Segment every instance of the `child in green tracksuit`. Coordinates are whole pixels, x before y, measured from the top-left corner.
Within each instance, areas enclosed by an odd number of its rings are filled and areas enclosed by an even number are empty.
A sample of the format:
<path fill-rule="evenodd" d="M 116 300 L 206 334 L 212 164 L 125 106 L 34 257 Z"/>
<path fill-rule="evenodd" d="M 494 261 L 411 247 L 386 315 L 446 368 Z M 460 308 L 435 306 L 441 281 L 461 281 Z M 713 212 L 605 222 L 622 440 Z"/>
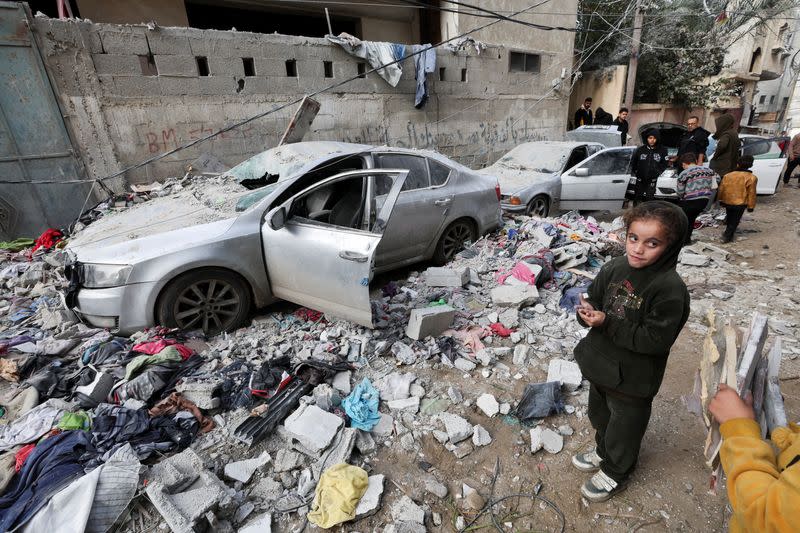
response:
<path fill-rule="evenodd" d="M 641 443 L 650 418 L 652 401 L 661 384 L 670 350 L 689 316 L 689 295 L 685 284 L 675 270 L 687 228 L 687 218 L 681 209 L 666 202 L 654 201 L 641 204 L 626 213 L 626 255 L 612 259 L 604 265 L 588 289 L 588 295 L 577 308 L 578 321 L 591 329 L 575 348 L 575 358 L 590 385 L 588 417 L 596 433 L 596 449 L 573 456 L 573 465 L 581 471 L 598 472 L 584 484 L 580 492 L 591 502 L 605 501 L 624 488 L 636 465 Z"/>

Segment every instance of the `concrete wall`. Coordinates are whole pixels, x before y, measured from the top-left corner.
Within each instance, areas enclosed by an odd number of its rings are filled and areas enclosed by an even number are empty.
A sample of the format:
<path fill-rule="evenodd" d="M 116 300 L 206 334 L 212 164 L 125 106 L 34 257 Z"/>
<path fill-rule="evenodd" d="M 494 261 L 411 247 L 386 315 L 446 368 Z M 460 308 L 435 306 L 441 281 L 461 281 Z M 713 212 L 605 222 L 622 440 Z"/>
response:
<path fill-rule="evenodd" d="M 581 78 L 576 81 L 570 98 L 569 109 L 572 114 L 582 105 L 585 97 L 593 97 L 592 107 L 595 111 L 601 107 L 615 118 L 623 102 L 627 72 L 627 65 L 616 65 L 600 70 L 583 72 Z"/>
<path fill-rule="evenodd" d="M 359 61 L 323 39 L 182 28 L 149 29 L 144 26 L 121 26 L 38 18 L 34 27 L 66 115 L 67 124 L 77 139 L 79 152 L 91 177 L 99 177 L 159 154 L 281 104 L 289 102 L 356 74 Z M 394 89 L 374 73 L 317 96 L 322 108 L 306 140 L 323 139 L 437 149 L 470 166 L 484 166 L 521 141 L 563 137 L 568 95 L 551 90 L 550 75 L 508 73 L 508 48 L 492 46 L 479 55 L 473 50 L 454 52 L 438 50 L 436 72 L 428 77 L 430 100 L 421 111 L 413 107 L 415 86 L 413 61 L 404 62 L 401 83 Z M 294 110 L 294 105 L 126 175 L 131 182 L 152 181 L 183 173 L 186 164 L 207 151 L 231 165 L 276 144 Z M 572 55 L 572 38 L 551 45 L 560 58 Z M 196 56 L 206 56 L 211 76 L 198 76 Z M 256 76 L 244 77 L 243 57 L 253 58 Z M 159 75 L 142 74 L 150 53 Z M 285 61 L 295 59 L 298 77 L 287 77 Z M 323 61 L 332 61 L 334 79 L 324 79 Z M 444 68 L 444 80 L 439 80 L 439 69 Z M 462 81 L 462 69 L 468 81 Z"/>
<path fill-rule="evenodd" d="M 163 26 L 188 26 L 187 14 L 183 0 L 129 0 L 124 2 L 109 0 L 77 0 L 77 5 L 81 16 L 94 22 L 122 24 L 129 23 L 142 23 L 154 21 Z"/>

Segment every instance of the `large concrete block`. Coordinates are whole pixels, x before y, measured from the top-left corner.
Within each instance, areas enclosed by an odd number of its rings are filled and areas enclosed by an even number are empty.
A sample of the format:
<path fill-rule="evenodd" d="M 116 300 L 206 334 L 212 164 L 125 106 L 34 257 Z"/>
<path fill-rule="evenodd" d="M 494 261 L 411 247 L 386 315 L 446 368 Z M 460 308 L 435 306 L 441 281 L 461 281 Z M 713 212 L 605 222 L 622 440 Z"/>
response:
<path fill-rule="evenodd" d="M 151 98 L 155 95 L 159 95 L 161 91 L 158 77 L 153 77 L 117 76 L 113 76 L 113 92 L 115 96 L 126 97 L 147 97 Z"/>
<path fill-rule="evenodd" d="M 108 54 L 126 54 L 145 55 L 150 52 L 144 30 L 130 27 L 118 26 L 103 26 L 103 29 L 99 31 L 99 35 L 104 52 Z"/>
<path fill-rule="evenodd" d="M 452 269 L 436 267 L 430 267 L 425 272 L 425 282 L 428 287 L 463 287 L 469 280 L 469 272 L 467 268 Z"/>
<path fill-rule="evenodd" d="M 577 363 L 561 359 L 551 359 L 548 368 L 547 382 L 559 381 L 567 391 L 573 391 L 580 387 L 582 382 L 582 374 Z"/>
<path fill-rule="evenodd" d="M 435 307 L 413 309 L 406 329 L 406 335 L 412 339 L 419 340 L 429 336 L 437 336 L 449 328 L 452 324 L 455 317 L 455 310 L 449 306 L 433 306 Z"/>
<path fill-rule="evenodd" d="M 218 76 L 227 75 L 239 77 L 244 77 L 244 66 L 241 58 L 235 57 L 228 58 L 214 57 L 209 57 L 207 58 L 209 70 L 211 76 Z"/>
<path fill-rule="evenodd" d="M 197 77 L 199 73 L 196 58 L 190 55 L 155 55 L 155 61 L 159 76 L 174 76 Z"/>
<path fill-rule="evenodd" d="M 198 78 L 158 76 L 159 89 L 159 93 L 164 96 L 201 95 L 200 83 Z"/>
<path fill-rule="evenodd" d="M 533 286 L 527 285 L 523 286 L 515 285 L 501 285 L 491 290 L 491 297 L 494 305 L 502 307 L 519 307 L 535 303 L 538 299 L 538 290 Z"/>
<path fill-rule="evenodd" d="M 286 419 L 284 425 L 289 435 L 298 440 L 304 447 L 313 452 L 319 452 L 327 448 L 343 424 L 343 419 L 316 406 L 301 406 Z"/>
<path fill-rule="evenodd" d="M 273 77 L 286 77 L 286 70 L 285 61 L 280 59 L 268 57 L 254 57 L 254 66 L 257 76 Z"/>
<path fill-rule="evenodd" d="M 103 54 L 91 54 L 95 69 L 98 75 L 103 75 L 107 74 L 114 75 L 120 75 L 141 76 L 142 72 L 140 60 L 137 55 Z"/>
<path fill-rule="evenodd" d="M 148 31 L 146 35 L 150 50 L 153 54 L 160 55 L 192 55 L 192 50 L 189 44 L 188 36 L 181 34 L 181 30 L 169 28 L 171 29 L 161 29 L 158 31 Z"/>

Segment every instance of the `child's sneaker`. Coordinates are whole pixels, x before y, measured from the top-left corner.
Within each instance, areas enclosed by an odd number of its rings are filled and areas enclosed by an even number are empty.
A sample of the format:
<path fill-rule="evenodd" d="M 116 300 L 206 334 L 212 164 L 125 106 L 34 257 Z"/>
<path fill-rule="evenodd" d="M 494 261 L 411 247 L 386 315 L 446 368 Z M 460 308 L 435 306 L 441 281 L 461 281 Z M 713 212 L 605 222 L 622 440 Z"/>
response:
<path fill-rule="evenodd" d="M 572 465 L 579 470 L 585 472 L 594 472 L 599 470 L 602 460 L 598 454 L 597 454 L 595 449 L 590 450 L 590 451 L 572 456 Z"/>
<path fill-rule="evenodd" d="M 581 494 L 589 501 L 595 503 L 606 501 L 626 487 L 625 483 L 618 483 L 612 479 L 603 472 L 599 471 L 588 480 L 584 484 L 581 489 Z"/>

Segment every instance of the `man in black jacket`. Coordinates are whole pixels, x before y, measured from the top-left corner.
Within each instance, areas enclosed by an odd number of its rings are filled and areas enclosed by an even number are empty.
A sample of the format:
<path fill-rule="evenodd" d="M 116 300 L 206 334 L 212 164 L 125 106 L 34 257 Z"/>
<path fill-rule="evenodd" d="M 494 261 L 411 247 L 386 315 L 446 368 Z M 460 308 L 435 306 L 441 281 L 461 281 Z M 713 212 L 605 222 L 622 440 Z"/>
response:
<path fill-rule="evenodd" d="M 647 132 L 646 144 L 637 148 L 632 157 L 631 174 L 636 177 L 636 183 L 634 189 L 634 203 L 652 200 L 655 194 L 657 180 L 659 176 L 667 167 L 667 149 L 659 141 L 659 134 L 657 130 L 651 130 Z"/>
<path fill-rule="evenodd" d="M 574 119 L 574 126 L 576 129 L 581 126 L 586 125 L 593 125 L 593 115 L 591 109 L 592 101 L 592 97 L 586 97 L 582 106 L 575 112 Z"/>
<path fill-rule="evenodd" d="M 710 132 L 699 126 L 699 118 L 696 116 L 690 116 L 686 122 L 687 131 L 683 133 L 675 160 L 675 167 L 680 170 L 682 165 L 679 161 L 682 155 L 686 153 L 692 153 L 697 154 L 696 165 L 702 165 L 705 160 L 706 151 L 709 143 L 708 139 Z"/>
<path fill-rule="evenodd" d="M 628 108 L 623 107 L 619 110 L 619 114 L 613 122 L 613 125 L 617 126 L 621 134 L 621 146 L 625 146 L 627 142 L 627 136 L 629 129 L 629 125 L 627 119 L 629 112 Z"/>

